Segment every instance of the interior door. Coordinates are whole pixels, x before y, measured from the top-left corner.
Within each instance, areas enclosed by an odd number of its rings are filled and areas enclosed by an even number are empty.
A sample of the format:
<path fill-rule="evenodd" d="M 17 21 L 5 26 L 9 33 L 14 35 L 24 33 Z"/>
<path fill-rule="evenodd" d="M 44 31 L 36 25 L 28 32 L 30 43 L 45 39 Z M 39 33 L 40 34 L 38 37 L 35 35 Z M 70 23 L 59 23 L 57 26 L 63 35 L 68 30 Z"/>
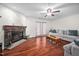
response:
<path fill-rule="evenodd" d="M 46 34 L 46 22 L 36 22 L 36 36 L 41 36 Z"/>
<path fill-rule="evenodd" d="M 36 22 L 36 36 L 39 36 L 41 33 L 40 34 L 41 30 L 41 26 L 40 28 L 41 24 L 38 22 Z"/>
<path fill-rule="evenodd" d="M 42 25 L 42 35 L 45 35 L 47 33 L 46 22 L 43 22 Z"/>

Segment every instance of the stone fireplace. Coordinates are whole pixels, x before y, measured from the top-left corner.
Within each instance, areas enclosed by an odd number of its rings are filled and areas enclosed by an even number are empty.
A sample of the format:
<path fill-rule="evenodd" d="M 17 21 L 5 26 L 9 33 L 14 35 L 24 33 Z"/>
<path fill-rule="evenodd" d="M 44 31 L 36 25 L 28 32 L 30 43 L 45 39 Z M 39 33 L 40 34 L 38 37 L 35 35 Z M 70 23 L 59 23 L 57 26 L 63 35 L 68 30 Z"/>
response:
<path fill-rule="evenodd" d="M 6 48 L 10 46 L 11 44 L 16 42 L 24 38 L 26 29 L 26 26 L 13 26 L 9 25 L 5 25 L 3 26 L 4 32 L 4 48 Z"/>

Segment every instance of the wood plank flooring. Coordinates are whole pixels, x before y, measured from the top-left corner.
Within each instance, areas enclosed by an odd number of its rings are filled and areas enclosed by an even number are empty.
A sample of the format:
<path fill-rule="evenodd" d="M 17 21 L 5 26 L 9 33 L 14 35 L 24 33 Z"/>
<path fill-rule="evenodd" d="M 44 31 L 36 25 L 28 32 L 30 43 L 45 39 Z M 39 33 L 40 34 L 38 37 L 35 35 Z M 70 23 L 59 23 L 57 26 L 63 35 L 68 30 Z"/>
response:
<path fill-rule="evenodd" d="M 52 44 L 48 39 L 45 38 L 47 37 L 39 37 L 35 38 L 32 38 L 27 40 L 21 44 L 14 48 L 9 50 L 4 50 L 3 53 L 4 56 L 63 56 L 64 54 L 63 45 L 70 43 L 66 41 L 63 41 L 63 39 L 61 45 L 57 46 L 56 44 Z"/>

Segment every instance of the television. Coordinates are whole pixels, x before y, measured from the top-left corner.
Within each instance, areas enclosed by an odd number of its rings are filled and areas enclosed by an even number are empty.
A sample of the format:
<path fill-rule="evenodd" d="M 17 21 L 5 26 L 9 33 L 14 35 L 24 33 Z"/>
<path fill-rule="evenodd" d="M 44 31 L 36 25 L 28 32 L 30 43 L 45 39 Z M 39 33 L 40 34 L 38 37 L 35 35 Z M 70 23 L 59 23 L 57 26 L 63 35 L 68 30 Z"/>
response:
<path fill-rule="evenodd" d="M 78 31 L 76 30 L 69 30 L 69 35 L 76 36 L 78 36 Z"/>

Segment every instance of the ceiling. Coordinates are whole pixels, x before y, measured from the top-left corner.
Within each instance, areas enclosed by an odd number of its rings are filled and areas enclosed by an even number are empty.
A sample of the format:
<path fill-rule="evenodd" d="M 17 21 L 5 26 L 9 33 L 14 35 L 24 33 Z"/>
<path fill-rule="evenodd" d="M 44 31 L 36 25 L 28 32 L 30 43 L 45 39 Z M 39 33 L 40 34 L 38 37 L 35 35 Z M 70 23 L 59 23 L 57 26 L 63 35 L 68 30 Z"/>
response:
<path fill-rule="evenodd" d="M 7 7 L 16 11 L 28 17 L 39 18 L 39 19 L 52 20 L 58 19 L 69 16 L 79 14 L 79 3 L 4 3 L 1 5 L 7 6 Z M 42 15 L 41 12 L 42 11 L 44 11 L 48 9 L 46 8 L 52 8 L 54 10 L 60 10 L 61 12 L 54 15 L 56 16 L 52 16 L 44 17 L 43 13 Z"/>

